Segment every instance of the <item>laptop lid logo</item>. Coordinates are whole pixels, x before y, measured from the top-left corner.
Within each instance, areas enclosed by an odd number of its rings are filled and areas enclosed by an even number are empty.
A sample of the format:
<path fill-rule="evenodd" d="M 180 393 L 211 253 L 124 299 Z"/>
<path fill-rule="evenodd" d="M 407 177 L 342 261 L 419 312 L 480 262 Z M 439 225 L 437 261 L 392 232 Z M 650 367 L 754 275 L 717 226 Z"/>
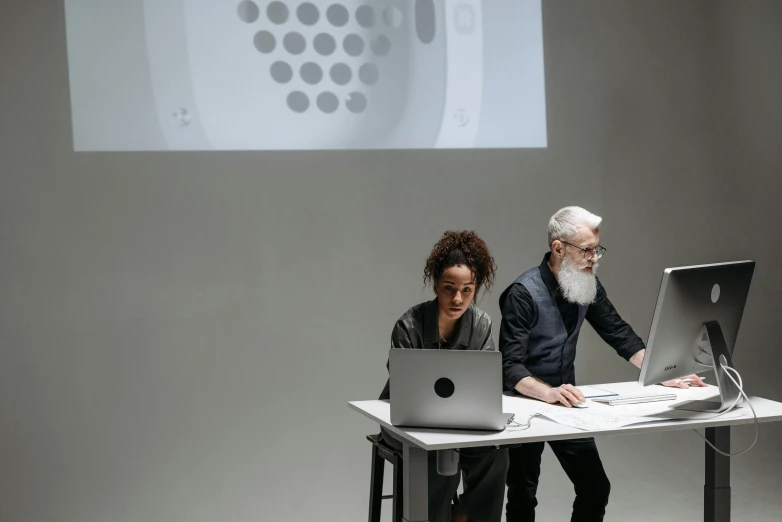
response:
<path fill-rule="evenodd" d="M 450 379 L 444 377 L 439 379 L 435 382 L 434 387 L 435 392 L 439 397 L 444 398 L 448 398 L 452 396 L 454 392 L 455 388 L 453 383 Z"/>

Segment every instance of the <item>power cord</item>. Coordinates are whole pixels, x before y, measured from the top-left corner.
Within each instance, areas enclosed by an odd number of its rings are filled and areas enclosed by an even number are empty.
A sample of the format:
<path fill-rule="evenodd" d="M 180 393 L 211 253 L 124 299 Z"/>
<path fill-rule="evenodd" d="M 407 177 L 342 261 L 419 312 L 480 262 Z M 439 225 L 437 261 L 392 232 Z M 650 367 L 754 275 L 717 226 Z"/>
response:
<path fill-rule="evenodd" d="M 531 425 L 531 420 L 536 417 L 541 416 L 541 413 L 535 413 L 530 416 L 525 423 L 520 423 L 513 420 L 509 421 L 508 426 L 505 430 L 514 431 L 520 431 L 528 429 Z"/>
<path fill-rule="evenodd" d="M 529 417 L 525 423 L 519 423 L 512 419 L 508 420 L 506 430 L 509 431 L 519 431 L 528 429 L 531 425 L 531 420 L 535 417 L 542 415 L 539 413 L 534 413 Z M 486 447 L 486 450 L 481 452 L 473 452 L 463 453 L 462 450 L 454 449 L 455 452 L 460 455 L 473 457 L 478 456 L 483 456 L 497 450 L 497 446 Z"/>
<path fill-rule="evenodd" d="M 754 439 L 751 445 L 745 449 L 737 453 L 727 453 L 722 451 L 717 448 L 709 441 L 698 430 L 692 430 L 697 434 L 716 452 L 724 456 L 730 457 L 742 455 L 752 449 L 758 440 L 759 432 L 759 424 L 756 412 L 749 399 L 743 389 L 743 382 L 739 372 L 733 368 L 723 364 L 720 365 L 732 382 L 739 388 L 740 394 L 729 408 L 708 420 L 715 419 L 732 411 L 743 397 L 746 401 L 752 411 L 755 428 L 755 434 Z M 731 374 L 734 373 L 738 379 L 738 382 Z"/>

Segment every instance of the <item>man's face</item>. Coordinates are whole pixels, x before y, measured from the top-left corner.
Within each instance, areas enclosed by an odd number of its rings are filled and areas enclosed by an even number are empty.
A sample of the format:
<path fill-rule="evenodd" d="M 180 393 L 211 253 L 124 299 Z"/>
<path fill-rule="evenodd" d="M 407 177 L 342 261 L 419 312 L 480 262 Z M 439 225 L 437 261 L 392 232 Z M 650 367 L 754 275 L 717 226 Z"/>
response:
<path fill-rule="evenodd" d="M 586 273 L 593 273 L 593 269 L 598 263 L 598 259 L 594 250 L 599 244 L 599 230 L 586 227 L 581 227 L 576 234 L 567 242 L 571 245 L 563 244 L 565 257 L 568 259 L 570 264 L 582 270 Z M 582 249 L 590 249 L 591 257 L 585 258 L 585 253 Z"/>
<path fill-rule="evenodd" d="M 562 294 L 567 301 L 575 303 L 581 306 L 588 306 L 594 302 L 597 294 L 597 281 L 595 273 L 598 265 L 597 256 L 594 249 L 599 243 L 599 232 L 595 229 L 582 228 L 566 242 L 555 246 L 558 256 L 561 256 L 561 261 L 558 265 L 557 277 Z"/>

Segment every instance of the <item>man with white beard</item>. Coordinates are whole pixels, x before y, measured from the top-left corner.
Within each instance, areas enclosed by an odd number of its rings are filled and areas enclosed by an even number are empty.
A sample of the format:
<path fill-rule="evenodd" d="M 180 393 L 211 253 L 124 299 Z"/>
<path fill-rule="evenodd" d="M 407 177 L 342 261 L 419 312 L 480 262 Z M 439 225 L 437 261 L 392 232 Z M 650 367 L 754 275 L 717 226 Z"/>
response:
<path fill-rule="evenodd" d="M 584 396 L 575 386 L 575 359 L 578 336 L 584 320 L 588 321 L 601 338 L 622 357 L 640 369 L 645 351 L 643 342 L 617 312 L 596 275 L 598 263 L 606 249 L 599 245 L 599 225 L 603 219 L 580 207 L 565 207 L 552 216 L 548 225 L 548 242 L 550 249 L 540 265 L 519 276 L 500 296 L 502 319 L 499 337 L 499 348 L 503 355 L 503 377 L 505 390 L 569 408 L 585 400 Z M 576 495 L 571 522 L 602 521 L 608 501 L 610 486 L 593 438 L 548 442 L 574 487 Z M 534 521 L 543 442 L 515 445 L 509 449 L 510 463 L 506 479 L 507 487 L 506 522 Z M 662 383 L 672 387 L 706 386 L 701 379 L 694 375 L 684 378 Z"/>

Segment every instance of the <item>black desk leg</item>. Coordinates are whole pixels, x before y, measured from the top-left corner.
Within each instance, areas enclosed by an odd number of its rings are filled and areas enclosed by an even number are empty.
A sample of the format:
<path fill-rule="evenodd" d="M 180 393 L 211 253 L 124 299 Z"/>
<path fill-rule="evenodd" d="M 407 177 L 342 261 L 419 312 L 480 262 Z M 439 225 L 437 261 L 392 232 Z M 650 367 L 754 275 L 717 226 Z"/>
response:
<path fill-rule="evenodd" d="M 731 513 L 730 462 L 730 457 L 719 454 L 705 442 L 705 475 L 704 498 L 704 522 L 729 522 Z M 717 448 L 726 453 L 730 453 L 730 426 L 706 428 L 706 438 Z"/>

